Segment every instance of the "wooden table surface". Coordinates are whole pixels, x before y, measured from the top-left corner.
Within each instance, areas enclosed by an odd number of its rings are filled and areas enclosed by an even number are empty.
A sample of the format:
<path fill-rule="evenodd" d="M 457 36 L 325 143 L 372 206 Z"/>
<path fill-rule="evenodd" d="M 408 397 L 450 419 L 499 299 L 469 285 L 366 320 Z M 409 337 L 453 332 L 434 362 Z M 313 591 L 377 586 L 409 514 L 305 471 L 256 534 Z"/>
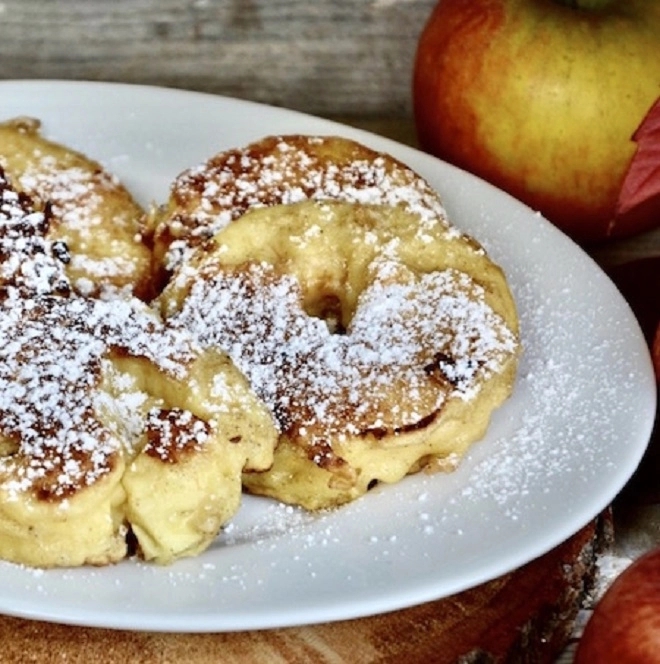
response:
<path fill-rule="evenodd" d="M 91 664 L 241 664 L 454 664 L 470 662 L 552 664 L 569 638 L 586 584 L 594 572 L 596 551 L 606 539 L 609 519 L 606 514 L 544 556 L 507 575 L 452 597 L 391 613 L 352 620 L 315 625 L 248 632 L 185 634 L 119 631 L 52 624 L 0 616 L 0 661 L 4 664 Z"/>

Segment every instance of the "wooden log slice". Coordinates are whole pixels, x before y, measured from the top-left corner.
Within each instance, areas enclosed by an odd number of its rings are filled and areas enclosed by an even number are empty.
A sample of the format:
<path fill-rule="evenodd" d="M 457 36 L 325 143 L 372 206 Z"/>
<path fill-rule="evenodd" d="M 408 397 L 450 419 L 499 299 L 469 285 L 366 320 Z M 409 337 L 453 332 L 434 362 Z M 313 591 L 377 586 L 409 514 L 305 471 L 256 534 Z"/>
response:
<path fill-rule="evenodd" d="M 457 595 L 411 608 L 368 618 L 312 626 L 241 633 L 195 634 L 147 633 L 67 626 L 0 616 L 0 661 L 4 664 L 24 664 L 29 661 L 44 664 L 109 664 L 129 662 L 133 664 L 269 664 L 273 663 L 292 664 L 425 664 L 526 663 L 543 664 L 553 662 L 569 639 L 582 601 L 589 591 L 595 572 L 597 554 L 611 543 L 611 514 L 607 512 L 554 550 L 507 575 Z"/>

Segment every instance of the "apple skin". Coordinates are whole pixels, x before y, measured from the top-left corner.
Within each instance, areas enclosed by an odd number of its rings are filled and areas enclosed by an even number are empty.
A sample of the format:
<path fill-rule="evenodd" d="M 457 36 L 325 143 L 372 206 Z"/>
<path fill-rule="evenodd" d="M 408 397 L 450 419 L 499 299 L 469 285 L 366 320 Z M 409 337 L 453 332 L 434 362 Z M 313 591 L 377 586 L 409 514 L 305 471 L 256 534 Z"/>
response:
<path fill-rule="evenodd" d="M 574 664 L 660 664 L 660 547 L 645 554 L 635 561 L 617 577 L 596 606 L 585 628 L 575 655 Z"/>
<path fill-rule="evenodd" d="M 601 10 L 577 10 L 551 0 L 439 0 L 418 41 L 413 77 L 413 105 L 420 147 L 500 187 L 539 212 L 580 243 L 632 235 L 660 224 L 660 212 L 648 210 L 615 219 L 614 212 L 621 184 L 637 146 L 630 138 L 660 94 L 660 3 L 655 0 L 616 0 Z"/>

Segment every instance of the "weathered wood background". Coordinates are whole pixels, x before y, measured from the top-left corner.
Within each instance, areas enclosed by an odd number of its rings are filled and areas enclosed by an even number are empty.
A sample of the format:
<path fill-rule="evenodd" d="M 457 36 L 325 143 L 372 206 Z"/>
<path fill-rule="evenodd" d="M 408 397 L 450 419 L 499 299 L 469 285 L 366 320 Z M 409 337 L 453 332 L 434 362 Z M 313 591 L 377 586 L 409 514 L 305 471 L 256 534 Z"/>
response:
<path fill-rule="evenodd" d="M 409 117 L 411 112 L 411 76 L 417 40 L 436 0 L 5 0 L 0 3 L 0 77 L 6 79 L 35 78 L 55 78 L 133 82 L 207 91 L 281 106 L 327 116 Z"/>

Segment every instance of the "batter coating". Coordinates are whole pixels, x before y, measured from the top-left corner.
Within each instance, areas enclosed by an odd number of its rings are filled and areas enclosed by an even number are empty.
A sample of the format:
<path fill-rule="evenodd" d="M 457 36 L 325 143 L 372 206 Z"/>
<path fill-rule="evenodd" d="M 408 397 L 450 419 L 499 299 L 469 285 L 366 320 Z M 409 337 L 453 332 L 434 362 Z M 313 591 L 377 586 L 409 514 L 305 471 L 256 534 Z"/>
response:
<path fill-rule="evenodd" d="M 225 349 L 278 420 L 281 433 L 273 467 L 265 472 L 244 474 L 244 485 L 250 491 L 314 509 L 338 505 L 357 498 L 378 482 L 394 482 L 425 467 L 454 467 L 469 445 L 484 434 L 491 414 L 511 393 L 519 351 L 517 315 L 504 275 L 475 242 L 447 232 L 442 224 L 428 225 L 402 207 L 307 201 L 301 203 L 250 210 L 219 233 L 205 250 L 196 252 L 174 275 L 159 300 L 165 317 L 191 329 L 204 347 Z"/>
<path fill-rule="evenodd" d="M 0 165 L 15 188 L 28 194 L 39 208 L 49 205 L 52 218 L 47 239 L 65 242 L 71 254 L 66 270 L 73 289 L 84 295 L 110 297 L 134 295 L 148 301 L 153 296 L 152 263 L 151 252 L 143 238 L 144 211 L 120 182 L 97 162 L 66 146 L 46 139 L 40 133 L 40 121 L 30 118 L 17 118 L 0 124 Z"/>
<path fill-rule="evenodd" d="M 270 415 L 223 352 L 200 350 L 187 331 L 165 323 L 137 298 L 108 301 L 71 295 L 65 272 L 66 249 L 44 238 L 49 218 L 31 207 L 29 198 L 13 190 L 0 172 L 0 559 L 41 567 L 109 564 L 127 556 L 129 528 L 143 557 L 163 563 L 204 550 L 240 506 L 241 474 L 245 469 L 266 469 L 271 463 L 276 434 Z"/>
<path fill-rule="evenodd" d="M 175 178 L 167 204 L 152 212 L 150 224 L 154 227 L 154 251 L 156 264 L 164 275 L 169 275 L 191 252 L 249 209 L 312 200 L 332 200 L 367 204 L 400 206 L 419 215 L 420 223 L 428 225 L 442 224 L 447 231 L 458 232 L 447 224 L 440 198 L 428 183 L 415 172 L 388 154 L 375 151 L 355 141 L 337 136 L 286 135 L 266 137 L 245 147 L 228 150 L 215 155 L 204 163 L 188 169 Z"/>

